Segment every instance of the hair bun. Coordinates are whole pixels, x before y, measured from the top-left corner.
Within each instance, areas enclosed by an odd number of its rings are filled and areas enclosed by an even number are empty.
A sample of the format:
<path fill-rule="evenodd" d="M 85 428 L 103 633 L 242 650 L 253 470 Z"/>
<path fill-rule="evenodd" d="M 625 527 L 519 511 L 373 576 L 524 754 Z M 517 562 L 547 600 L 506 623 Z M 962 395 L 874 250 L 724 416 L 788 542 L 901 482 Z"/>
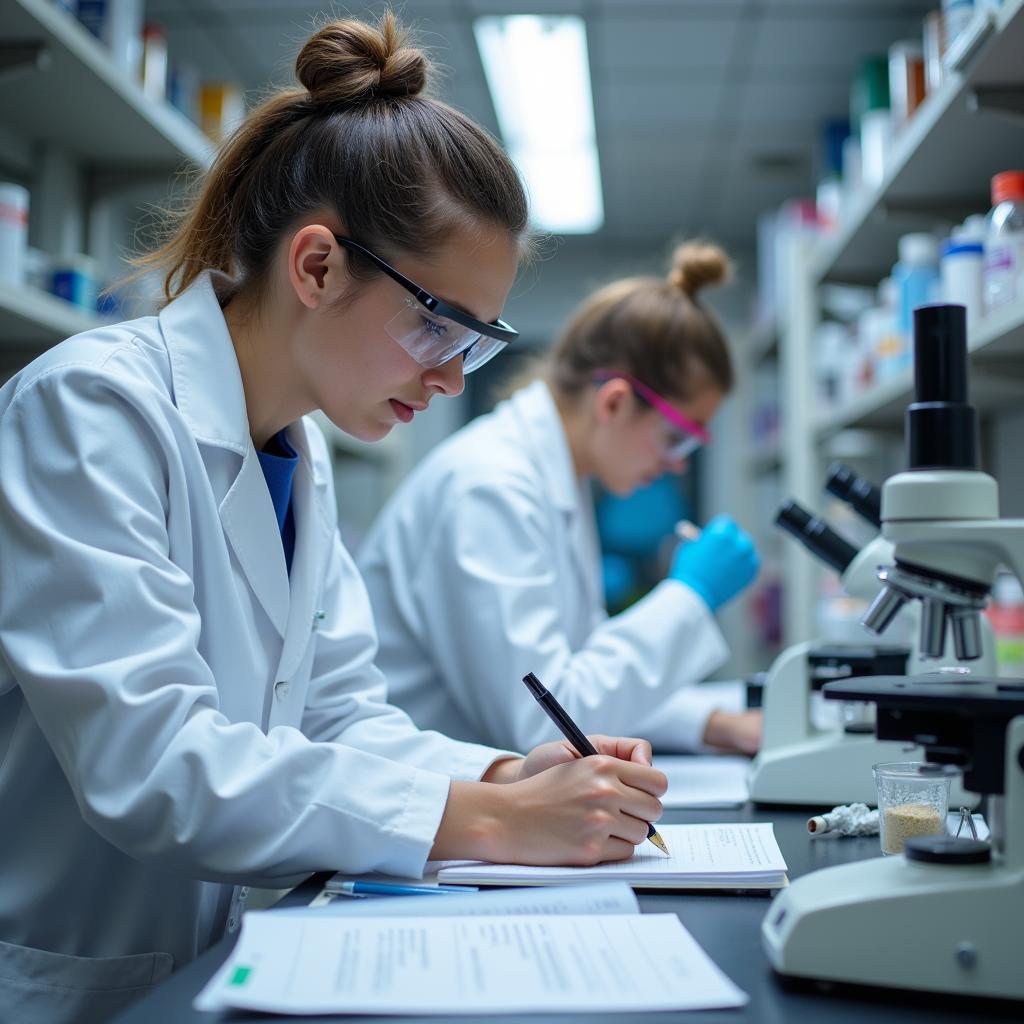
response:
<path fill-rule="evenodd" d="M 327 23 L 306 42 L 296 59 L 296 75 L 316 105 L 345 105 L 378 98 L 416 96 L 425 88 L 429 63 L 425 55 L 418 49 L 403 46 L 405 35 L 392 12 L 387 12 L 376 27 L 351 18 Z"/>
<path fill-rule="evenodd" d="M 732 262 L 724 250 L 716 244 L 697 241 L 689 241 L 678 246 L 673 254 L 672 267 L 668 275 L 668 283 L 691 298 L 695 297 L 699 291 L 708 286 L 722 283 L 730 278 L 732 271 Z"/>

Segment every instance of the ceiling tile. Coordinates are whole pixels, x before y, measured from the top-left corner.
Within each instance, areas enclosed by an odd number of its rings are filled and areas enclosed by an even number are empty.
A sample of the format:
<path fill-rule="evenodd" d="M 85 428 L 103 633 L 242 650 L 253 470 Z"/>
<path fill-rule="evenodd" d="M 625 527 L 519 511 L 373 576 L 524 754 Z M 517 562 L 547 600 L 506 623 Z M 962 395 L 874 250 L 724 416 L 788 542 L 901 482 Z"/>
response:
<path fill-rule="evenodd" d="M 642 76 L 665 69 L 684 79 L 706 76 L 721 78 L 735 36 L 737 23 L 735 16 L 705 17 L 688 16 L 686 4 L 677 4 L 673 15 L 650 13 L 644 15 L 642 3 L 635 12 L 631 8 L 628 13 L 588 19 L 589 44 L 592 63 L 601 75 L 633 70 Z"/>
<path fill-rule="evenodd" d="M 654 97 L 649 85 L 628 80 L 618 79 L 614 81 L 606 80 L 594 86 L 594 103 L 599 130 L 607 134 L 621 132 L 628 135 L 638 130 L 645 131 L 653 129 L 662 134 L 670 135 L 704 123 L 713 122 L 718 115 L 718 104 L 722 94 L 722 85 L 712 82 L 665 82 Z"/>

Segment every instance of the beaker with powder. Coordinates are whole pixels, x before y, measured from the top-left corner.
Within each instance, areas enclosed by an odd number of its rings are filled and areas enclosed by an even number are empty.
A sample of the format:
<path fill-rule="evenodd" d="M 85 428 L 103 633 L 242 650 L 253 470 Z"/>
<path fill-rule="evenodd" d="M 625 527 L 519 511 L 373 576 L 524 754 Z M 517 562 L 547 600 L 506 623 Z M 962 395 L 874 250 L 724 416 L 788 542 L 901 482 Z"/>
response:
<path fill-rule="evenodd" d="M 906 839 L 918 836 L 945 834 L 951 780 L 960 773 L 947 767 L 923 762 L 894 762 L 873 765 L 873 771 L 877 788 L 880 837 L 882 853 L 887 855 L 903 853 Z"/>

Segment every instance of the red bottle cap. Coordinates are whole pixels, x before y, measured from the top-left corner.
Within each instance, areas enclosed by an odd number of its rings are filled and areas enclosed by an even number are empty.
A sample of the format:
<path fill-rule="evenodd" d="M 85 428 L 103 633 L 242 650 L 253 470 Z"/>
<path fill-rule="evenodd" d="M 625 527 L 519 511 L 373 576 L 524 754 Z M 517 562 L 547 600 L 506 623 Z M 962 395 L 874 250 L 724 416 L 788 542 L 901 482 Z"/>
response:
<path fill-rule="evenodd" d="M 991 186 L 992 201 L 994 205 L 1007 201 L 1019 201 L 1024 200 L 1024 171 L 1006 171 L 992 177 Z"/>

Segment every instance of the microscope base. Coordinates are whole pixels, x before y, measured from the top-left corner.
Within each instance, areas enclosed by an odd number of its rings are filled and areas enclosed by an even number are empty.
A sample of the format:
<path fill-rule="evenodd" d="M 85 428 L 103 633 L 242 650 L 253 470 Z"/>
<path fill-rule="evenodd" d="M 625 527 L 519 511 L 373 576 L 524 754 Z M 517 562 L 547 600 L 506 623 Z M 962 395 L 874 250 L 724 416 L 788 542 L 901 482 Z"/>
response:
<path fill-rule="evenodd" d="M 873 806 L 878 803 L 872 767 L 876 763 L 924 760 L 924 752 L 920 747 L 908 746 L 905 742 L 880 741 L 873 735 L 859 735 L 830 731 L 808 739 L 761 751 L 753 760 L 748 778 L 750 797 L 754 802 L 790 805 L 836 805 L 860 802 Z M 979 795 L 965 792 L 959 782 L 954 781 L 950 795 L 950 808 L 977 806 Z"/>
<path fill-rule="evenodd" d="M 997 863 L 963 866 L 917 863 L 899 855 L 823 869 L 798 879 L 775 899 L 762 925 L 763 946 L 774 969 L 781 974 L 809 979 L 1024 1000 L 1024 972 L 1021 968 L 1018 923 L 1024 904 L 1024 870 Z"/>

